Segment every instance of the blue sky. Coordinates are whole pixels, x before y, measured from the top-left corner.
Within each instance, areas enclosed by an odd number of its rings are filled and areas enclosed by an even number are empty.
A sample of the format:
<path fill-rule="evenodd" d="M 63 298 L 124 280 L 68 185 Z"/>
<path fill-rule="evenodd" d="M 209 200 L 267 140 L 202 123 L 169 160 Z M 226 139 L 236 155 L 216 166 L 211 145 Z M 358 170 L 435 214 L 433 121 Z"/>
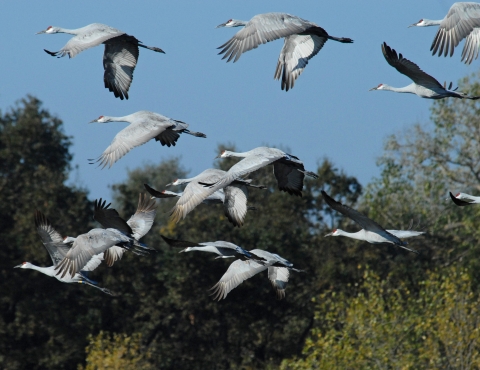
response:
<path fill-rule="evenodd" d="M 380 173 L 374 161 L 382 152 L 384 138 L 417 122 L 428 123 L 431 101 L 411 95 L 368 90 L 382 82 L 401 87 L 412 82 L 385 62 L 379 45 L 384 41 L 440 81 L 454 81 L 477 70 L 478 60 L 467 66 L 460 62 L 462 43 L 452 58 L 433 57 L 429 49 L 437 28 L 406 28 L 421 18 L 442 19 L 453 2 L 440 0 L 404 1 L 391 2 L 376 0 L 361 3 L 357 0 L 332 1 L 176 1 L 45 1 L 5 1 L 0 17 L 2 60 L 0 94 L 0 108 L 4 111 L 28 93 L 40 98 L 48 110 L 63 120 L 66 133 L 73 136 L 73 164 L 79 166 L 69 180 L 89 189 L 91 199 L 111 196 L 109 185 L 124 181 L 128 169 L 180 155 L 184 165 L 193 175 L 212 165 L 218 143 L 233 143 L 242 152 L 261 145 L 289 147 L 292 153 L 303 160 L 307 169 L 315 169 L 318 162 L 327 156 L 338 167 L 357 177 L 364 185 Z M 273 11 L 286 12 L 316 23 L 333 36 L 354 38 L 354 45 L 328 41 L 318 55 L 312 59 L 292 90 L 286 93 L 273 78 L 277 59 L 283 44 L 281 39 L 245 53 L 236 64 L 223 62 L 216 49 L 240 29 L 214 28 L 231 18 L 248 20 L 254 15 Z M 50 57 L 42 49 L 57 51 L 70 39 L 70 34 L 34 35 L 50 25 L 68 28 L 78 28 L 94 22 L 108 24 L 136 37 L 147 45 L 161 47 L 167 54 L 158 54 L 142 48 L 127 102 L 116 99 L 103 85 L 102 46 L 87 50 L 72 59 Z M 153 141 L 134 149 L 109 169 L 102 170 L 88 163 L 87 158 L 97 158 L 126 123 L 87 124 L 100 115 L 123 116 L 140 110 L 149 110 L 189 123 L 192 130 L 206 133 L 207 140 L 183 135 L 172 149 Z M 176 178 L 174 173 L 164 184 Z"/>

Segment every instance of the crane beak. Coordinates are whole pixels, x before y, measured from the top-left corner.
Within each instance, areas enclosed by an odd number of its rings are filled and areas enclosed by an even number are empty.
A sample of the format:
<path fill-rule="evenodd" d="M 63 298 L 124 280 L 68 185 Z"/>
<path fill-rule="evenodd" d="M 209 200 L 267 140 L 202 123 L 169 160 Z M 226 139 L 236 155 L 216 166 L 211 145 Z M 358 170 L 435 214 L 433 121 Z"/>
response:
<path fill-rule="evenodd" d="M 14 266 L 14 268 L 18 268 L 22 267 L 23 264 L 19 264 L 21 265 Z"/>
<path fill-rule="evenodd" d="M 378 88 L 378 87 L 374 87 L 370 89 L 368 90 L 370 91 L 379 89 Z"/>
<path fill-rule="evenodd" d="M 46 30 L 41 30 L 43 31 L 40 31 L 36 33 L 35 34 L 35 35 L 42 34 L 46 33 Z"/>
<path fill-rule="evenodd" d="M 91 124 L 90 123 L 98 122 L 98 118 L 93 120 L 87 123 Z"/>
<path fill-rule="evenodd" d="M 417 23 L 410 25 L 406 28 L 409 28 L 417 26 Z"/>
<path fill-rule="evenodd" d="M 324 237 L 332 236 L 333 234 L 333 232 L 326 234 Z"/>
<path fill-rule="evenodd" d="M 186 248 L 182 250 L 178 253 L 182 253 L 187 251 L 185 250 L 188 248 Z"/>
<path fill-rule="evenodd" d="M 225 27 L 228 22 L 224 22 L 226 23 L 223 23 L 215 27 L 218 28 Z"/>

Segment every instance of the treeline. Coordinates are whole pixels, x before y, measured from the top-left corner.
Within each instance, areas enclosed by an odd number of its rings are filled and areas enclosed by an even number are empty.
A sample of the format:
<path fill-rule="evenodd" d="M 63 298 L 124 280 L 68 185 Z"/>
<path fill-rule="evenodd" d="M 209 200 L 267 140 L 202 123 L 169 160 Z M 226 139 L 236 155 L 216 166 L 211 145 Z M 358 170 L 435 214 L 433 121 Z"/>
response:
<path fill-rule="evenodd" d="M 0 272 L 3 280 L 0 286 L 0 366 L 7 369 L 146 368 L 179 369 L 226 369 L 303 368 L 478 368 L 476 329 L 478 295 L 479 233 L 476 221 L 480 208 L 471 207 L 456 208 L 447 198 L 447 191 L 480 191 L 480 163 L 477 159 L 480 140 L 479 112 L 474 102 L 444 100 L 433 104 L 431 127 L 415 126 L 404 133 L 394 135 L 387 141 L 384 155 L 379 160 L 383 175 L 363 189 L 356 179 L 337 169 L 328 159 L 318 163 L 319 180 L 307 180 L 302 199 L 278 191 L 270 167 L 251 174 L 256 183 L 267 185 L 267 190 L 250 190 L 249 203 L 258 209 L 250 211 L 242 228 L 233 228 L 225 218 L 220 206 L 201 206 L 178 224 L 169 223 L 168 213 L 175 200 L 159 200 L 156 222 L 143 241 L 159 251 L 143 258 L 129 253 L 113 267 L 100 266 L 90 277 L 118 294 L 113 298 L 84 285 L 64 284 L 37 272 L 12 268 L 25 260 L 46 267 L 52 264 L 36 233 L 33 220 L 34 209 L 44 212 L 60 232 L 76 236 L 95 226 L 86 190 L 64 185 L 70 169 L 70 138 L 63 133 L 61 120 L 50 116 L 36 98 L 27 97 L 6 113 L 0 114 Z M 282 255 L 306 273 L 291 273 L 285 300 L 277 301 L 265 273 L 243 283 L 220 302 L 214 302 L 208 293 L 232 261 L 217 260 L 205 253 L 179 253 L 165 244 L 160 235 L 192 241 L 230 240 L 246 249 L 261 248 Z M 392 246 L 375 246 L 339 237 L 324 238 L 333 226 L 355 231 L 359 227 L 333 213 L 323 201 L 321 190 L 367 214 L 389 229 L 405 229 L 412 221 L 427 234 L 410 242 L 420 256 Z M 114 207 L 127 218 L 134 213 L 144 182 L 160 190 L 167 183 L 187 175 L 179 160 L 174 159 L 132 170 L 124 183 L 113 186 Z M 465 78 L 460 89 L 479 95 L 480 91 L 476 78 L 471 82 Z M 213 163 L 224 170 L 234 163 L 233 158 Z M 459 304 L 454 294 L 463 295 L 465 304 Z M 462 333 L 447 328 L 462 324 Z M 446 343 L 463 348 L 453 353 Z M 439 362 L 428 362 L 427 357 L 433 354 Z M 454 317 L 455 308 L 465 313 Z"/>

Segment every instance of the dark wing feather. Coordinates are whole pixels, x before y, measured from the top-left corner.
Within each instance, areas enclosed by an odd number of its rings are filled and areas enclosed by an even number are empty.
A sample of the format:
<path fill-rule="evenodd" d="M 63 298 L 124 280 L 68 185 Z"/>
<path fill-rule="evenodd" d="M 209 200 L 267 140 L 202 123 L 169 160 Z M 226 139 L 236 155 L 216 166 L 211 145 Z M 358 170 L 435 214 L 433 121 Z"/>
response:
<path fill-rule="evenodd" d="M 35 224 L 38 233 L 40 237 L 52 260 L 54 267 L 63 259 L 70 249 L 67 245 L 63 244 L 63 238 L 53 227 L 50 221 L 44 214 L 39 211 L 35 211 Z"/>
<path fill-rule="evenodd" d="M 102 225 L 103 228 L 111 228 L 119 230 L 125 234 L 130 235 L 134 233 L 131 228 L 127 223 L 118 213 L 115 209 L 109 208 L 110 204 L 106 205 L 106 201 L 102 201 L 102 198 L 94 201 L 94 214 L 93 218 Z"/>
<path fill-rule="evenodd" d="M 104 71 L 104 78 L 105 88 L 114 93 L 115 97 L 120 98 L 122 101 L 124 98 L 128 99 L 128 93 L 133 77 L 133 73 L 137 63 L 139 55 L 138 40 L 134 37 L 125 34 L 111 39 L 105 42 L 105 49 L 103 59 Z"/>
<path fill-rule="evenodd" d="M 341 203 L 336 201 L 332 198 L 325 192 L 322 189 L 321 193 L 327 204 L 333 209 L 339 212 L 348 217 L 360 225 L 363 229 L 374 232 L 380 234 L 389 234 L 394 241 L 399 245 L 403 246 L 405 243 L 401 241 L 398 237 L 388 232 L 381 226 L 363 214 Z"/>
<path fill-rule="evenodd" d="M 300 75 L 308 64 L 309 60 L 315 56 L 320 51 L 327 40 L 327 35 L 324 30 L 325 35 L 323 37 L 316 34 L 297 35 L 297 34 L 286 37 L 284 41 L 284 45 L 280 53 L 274 77 L 276 79 L 281 79 L 281 89 L 287 91 L 293 87 L 296 80 Z M 323 30 L 319 27 L 316 28 Z"/>
<path fill-rule="evenodd" d="M 443 86 L 436 79 L 419 68 L 418 65 L 403 57 L 402 54 L 397 54 L 395 50 L 391 48 L 384 42 L 382 45 L 382 51 L 385 58 L 387 62 L 399 72 L 407 76 L 417 84 L 429 88 L 438 88 L 443 89 Z"/>
<path fill-rule="evenodd" d="M 200 246 L 198 245 L 200 244 L 187 241 L 171 239 L 161 235 L 161 236 L 163 239 L 169 246 L 181 248 L 185 248 L 189 247 Z"/>
<path fill-rule="evenodd" d="M 168 147 L 175 146 L 178 139 L 179 139 L 180 135 L 179 133 L 171 129 L 176 126 L 172 126 L 166 129 L 158 135 L 155 138 L 156 141 L 160 141 L 161 145 L 163 146 L 167 145 Z"/>
<path fill-rule="evenodd" d="M 280 159 L 273 163 L 274 170 L 274 174 L 277 180 L 278 186 L 280 190 L 287 192 L 292 195 L 302 196 L 303 182 L 305 174 L 298 169 L 304 170 L 303 164 L 285 160 Z"/>

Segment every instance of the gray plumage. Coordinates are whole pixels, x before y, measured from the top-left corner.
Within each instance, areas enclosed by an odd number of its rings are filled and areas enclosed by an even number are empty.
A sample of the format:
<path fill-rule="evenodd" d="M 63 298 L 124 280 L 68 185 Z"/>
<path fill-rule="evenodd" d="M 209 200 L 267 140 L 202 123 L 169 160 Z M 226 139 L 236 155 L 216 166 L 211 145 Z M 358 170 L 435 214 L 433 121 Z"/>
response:
<path fill-rule="evenodd" d="M 34 265 L 29 262 L 23 262 L 22 264 L 15 266 L 15 268 L 30 269 L 36 270 L 44 274 L 55 278 L 61 282 L 68 283 L 79 283 L 91 286 L 100 290 L 105 293 L 112 295 L 113 293 L 107 289 L 97 286 L 96 283 L 88 279 L 82 272 L 92 271 L 98 267 L 103 259 L 103 253 L 97 254 L 90 258 L 80 271 L 72 275 L 62 276 L 57 275 L 56 268 L 62 260 L 68 253 L 70 249 L 70 247 L 63 243 L 63 238 L 54 228 L 51 223 L 45 215 L 39 211 L 35 211 L 35 225 L 38 233 L 52 260 L 53 265 L 48 267 L 42 267 Z"/>
<path fill-rule="evenodd" d="M 187 214 L 200 204 L 208 199 L 213 203 L 218 201 L 213 199 L 221 200 L 222 195 L 218 192 L 219 188 L 212 191 L 201 184 L 204 183 L 213 183 L 225 176 L 227 172 L 219 169 L 207 169 L 194 177 L 186 179 L 178 179 L 166 186 L 188 183 L 176 204 L 171 211 L 171 217 L 172 221 L 177 222 L 185 218 Z M 248 194 L 247 187 L 251 187 L 264 189 L 264 185 L 255 185 L 251 184 L 251 180 L 244 180 L 239 177 L 223 187 L 223 201 L 225 214 L 231 223 L 235 226 L 242 226 L 248 209 L 247 204 L 247 200 Z"/>
<path fill-rule="evenodd" d="M 258 147 L 246 152 L 235 152 L 224 150 L 219 157 L 240 157 L 244 159 L 233 165 L 221 179 L 213 183 L 206 181 L 201 182 L 209 189 L 209 194 L 228 185 L 240 177 L 273 163 L 273 170 L 280 190 L 287 192 L 292 195 L 302 196 L 303 182 L 305 175 L 315 178 L 319 178 L 316 174 L 310 171 L 306 171 L 302 162 L 299 158 L 275 148 L 263 147 Z"/>
<path fill-rule="evenodd" d="M 94 219 L 101 223 L 104 228 L 97 228 L 90 230 L 87 234 L 82 234 L 73 239 L 73 243 L 72 247 L 55 269 L 62 278 L 68 273 L 72 276 L 83 268 L 90 258 L 100 253 L 107 254 L 106 262 L 110 266 L 117 260 L 122 257 L 123 253 L 120 249 L 127 249 L 141 255 L 148 253 L 147 250 L 153 250 L 138 241 L 145 233 L 149 231 L 156 213 L 155 206 L 155 202 L 144 195 L 140 194 L 137 212 L 126 222 L 121 218 L 116 210 L 109 208 L 110 205 L 100 199 L 95 201 Z"/>
<path fill-rule="evenodd" d="M 77 236 L 71 248 L 59 264 L 55 268 L 57 275 L 63 278 L 67 273 L 72 277 L 77 273 L 83 269 L 90 260 L 94 256 L 104 252 L 108 249 L 116 245 L 121 245 L 127 248 L 133 248 L 133 240 L 116 229 L 103 229 L 97 228 L 89 231 L 88 233 Z"/>
<path fill-rule="evenodd" d="M 447 88 L 446 84 L 443 86 L 433 77 L 422 70 L 416 64 L 405 58 L 400 54 L 397 55 L 396 51 L 392 49 L 384 42 L 382 45 L 382 52 L 387 62 L 399 72 L 405 75 L 411 79 L 413 83 L 407 86 L 400 88 L 396 88 L 385 84 L 381 84 L 369 90 L 383 90 L 404 93 L 411 93 L 423 98 L 434 99 L 440 99 L 450 97 L 464 99 L 464 98 L 474 100 L 479 99 L 480 97 L 476 96 L 472 97 L 460 92 L 451 89 L 452 84 Z"/>
<path fill-rule="evenodd" d="M 171 212 L 172 220 L 179 220 L 209 196 L 219 190 L 239 181 L 244 176 L 269 164 L 273 164 L 274 168 L 274 173 L 280 190 L 285 191 L 292 195 L 302 196 L 303 182 L 305 175 L 315 178 L 319 178 L 316 174 L 305 170 L 303 163 L 296 157 L 275 148 L 259 147 L 249 151 L 241 153 L 228 151 L 224 150 L 219 156 L 223 158 L 232 156 L 244 158 L 219 177 L 218 171 L 214 176 L 194 177 L 195 183 L 188 195 L 186 187 L 184 194 L 173 208 Z"/>
<path fill-rule="evenodd" d="M 326 203 L 333 209 L 341 213 L 360 225 L 363 229 L 355 233 L 346 232 L 340 229 L 333 230 L 333 232 L 324 236 L 344 236 L 359 240 L 363 240 L 373 244 L 377 244 L 388 243 L 393 244 L 407 250 L 418 254 L 418 252 L 405 246 L 409 243 L 400 240 L 400 238 L 406 238 L 421 235 L 423 232 L 408 230 L 386 230 L 380 225 L 363 214 L 335 200 L 322 190 L 321 193 Z"/>
<path fill-rule="evenodd" d="M 112 227 L 118 229 L 131 236 L 138 241 L 151 229 L 156 215 L 156 202 L 148 197 L 146 194 L 140 193 L 136 212 L 125 222 L 119 215 L 115 209 L 109 208 L 110 204 L 105 205 L 106 201 L 95 201 L 95 206 L 94 219 L 100 223 L 105 228 Z M 104 258 L 106 263 L 110 268 L 116 261 L 121 259 L 126 250 L 125 248 L 118 246 L 113 246 L 104 251 Z M 137 254 L 146 254 L 140 249 L 134 249 L 133 252 Z"/>
<path fill-rule="evenodd" d="M 103 58 L 105 88 L 114 93 L 115 97 L 122 99 L 128 99 L 128 93 L 133 77 L 133 73 L 137 63 L 139 55 L 139 47 L 145 48 L 156 52 L 165 53 L 161 48 L 143 45 L 138 39 L 110 26 L 98 23 L 94 23 L 78 29 L 68 29 L 50 26 L 45 30 L 39 32 L 36 34 L 46 34 L 65 33 L 75 35 L 67 43 L 64 47 L 57 52 L 53 52 L 43 49 L 49 54 L 53 56 L 62 57 L 68 55 L 71 59 L 79 53 L 87 49 L 101 44 L 105 44 L 105 48 Z"/>
<path fill-rule="evenodd" d="M 438 56 L 444 55 L 445 56 L 449 55 L 450 57 L 454 54 L 454 50 L 463 39 L 466 39 L 462 53 L 461 60 L 468 64 L 477 59 L 480 45 L 480 4 L 472 2 L 457 2 L 452 5 L 447 14 L 442 20 L 435 20 L 423 19 L 408 27 L 416 26 L 420 27 L 433 26 L 440 26 L 431 45 L 432 56 L 438 53 Z"/>
<path fill-rule="evenodd" d="M 153 139 L 160 142 L 163 146 L 175 146 L 178 139 L 181 133 L 185 133 L 193 136 L 206 138 L 205 134 L 188 130 L 189 125 L 181 121 L 172 119 L 154 112 L 146 111 L 139 111 L 126 116 L 120 117 L 101 116 L 89 123 L 96 122 L 102 123 L 109 122 L 129 122 L 128 126 L 117 133 L 110 145 L 102 154 L 98 159 L 91 159 L 91 164 L 99 162 L 99 166 L 112 168 L 113 164 L 125 155 L 132 149 L 136 147 L 144 144 Z"/>
<path fill-rule="evenodd" d="M 280 53 L 275 72 L 274 79 L 281 79 L 281 89 L 287 91 L 294 87 L 295 81 L 303 71 L 309 60 L 319 52 L 325 43 L 329 39 L 344 43 L 353 43 L 351 39 L 331 36 L 322 28 L 314 23 L 286 13 L 267 13 L 255 15 L 249 22 L 233 19 L 221 24 L 216 28 L 245 26 L 228 41 L 217 49 L 222 49 L 218 54 L 224 54 L 223 59 L 228 58 L 227 62 L 232 61 L 236 62 L 244 52 L 254 49 L 260 45 L 284 37 L 284 45 Z"/>
<path fill-rule="evenodd" d="M 251 259 L 234 261 L 229 267 L 224 275 L 220 279 L 211 289 L 214 300 L 218 300 L 225 299 L 229 292 L 238 286 L 244 281 L 265 270 L 268 270 L 268 277 L 276 293 L 278 299 L 284 298 L 286 286 L 288 282 L 290 270 L 299 272 L 301 271 L 293 268 L 293 264 L 276 254 L 260 249 L 255 249 L 248 252 L 252 255 Z"/>
<path fill-rule="evenodd" d="M 171 239 L 161 235 L 165 242 L 170 246 L 178 248 L 184 248 L 178 253 L 194 251 L 199 251 L 217 254 L 219 256 L 215 258 L 227 258 L 234 257 L 237 255 L 242 255 L 247 257 L 251 257 L 250 253 L 242 248 L 232 243 L 224 241 L 206 242 L 202 242 L 198 243 L 187 241 Z"/>

